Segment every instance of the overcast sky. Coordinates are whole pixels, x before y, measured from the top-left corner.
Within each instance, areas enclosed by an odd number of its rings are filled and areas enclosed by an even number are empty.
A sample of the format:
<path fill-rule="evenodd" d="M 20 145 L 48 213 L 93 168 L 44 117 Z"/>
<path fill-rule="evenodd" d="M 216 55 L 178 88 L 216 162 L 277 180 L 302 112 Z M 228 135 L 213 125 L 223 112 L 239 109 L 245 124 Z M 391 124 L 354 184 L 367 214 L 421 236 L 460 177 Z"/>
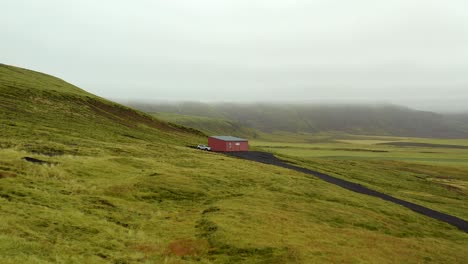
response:
<path fill-rule="evenodd" d="M 37 70 L 60 77 L 100 96 L 116 99 L 215 101 L 387 102 L 431 110 L 468 110 L 468 0 L 462 0 L 191 0 L 0 0 L 0 62 Z"/>

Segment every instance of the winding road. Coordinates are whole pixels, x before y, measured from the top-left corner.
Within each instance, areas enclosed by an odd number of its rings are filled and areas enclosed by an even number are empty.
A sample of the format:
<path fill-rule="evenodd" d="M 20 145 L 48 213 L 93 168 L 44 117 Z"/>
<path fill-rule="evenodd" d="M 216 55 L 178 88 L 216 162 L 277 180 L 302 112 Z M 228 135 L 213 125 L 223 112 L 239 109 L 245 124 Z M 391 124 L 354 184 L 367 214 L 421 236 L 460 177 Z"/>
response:
<path fill-rule="evenodd" d="M 460 218 L 454 216 L 430 209 L 426 207 L 403 200 L 394 197 L 368 188 L 356 183 L 331 176 L 323 173 L 300 167 L 279 159 L 272 154 L 271 153 L 255 151 L 251 151 L 247 152 L 226 152 L 225 154 L 236 157 L 262 163 L 269 164 L 297 171 L 317 177 L 325 181 L 355 192 L 380 198 L 408 208 L 418 213 L 449 224 L 454 226 L 468 233 L 468 222 Z"/>

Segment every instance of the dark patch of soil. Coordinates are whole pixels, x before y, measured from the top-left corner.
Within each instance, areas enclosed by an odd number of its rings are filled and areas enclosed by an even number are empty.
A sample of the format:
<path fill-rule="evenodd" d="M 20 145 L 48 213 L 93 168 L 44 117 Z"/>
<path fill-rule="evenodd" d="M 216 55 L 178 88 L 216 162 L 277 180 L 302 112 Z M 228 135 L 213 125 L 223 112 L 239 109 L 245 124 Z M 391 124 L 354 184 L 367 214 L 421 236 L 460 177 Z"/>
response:
<path fill-rule="evenodd" d="M 10 195 L 6 194 L 0 193 L 0 198 L 3 198 L 9 201 L 12 201 L 12 197 Z"/>
<path fill-rule="evenodd" d="M 272 154 L 271 153 L 255 151 L 248 152 L 227 152 L 224 154 L 240 158 L 277 166 L 297 171 L 317 177 L 327 182 L 355 192 L 380 198 L 408 208 L 416 212 L 432 218 L 452 225 L 468 233 L 468 222 L 460 218 L 433 210 L 423 206 L 402 200 L 394 197 L 368 188 L 356 183 L 334 177 L 326 174 L 290 164 L 286 161 L 279 159 Z"/>
<path fill-rule="evenodd" d="M 174 241 L 169 244 L 167 249 L 166 252 L 167 255 L 173 255 L 181 257 L 194 256 L 199 256 L 209 249 L 209 243 L 205 240 L 200 239 L 196 240 L 190 239 L 183 239 L 175 241 Z"/>
<path fill-rule="evenodd" d="M 438 144 L 425 143 L 407 142 L 389 142 L 385 143 L 380 143 L 376 145 L 388 145 L 404 147 L 421 147 L 440 148 L 444 148 L 463 149 L 468 149 L 468 146 L 458 145 Z"/>
<path fill-rule="evenodd" d="M 200 219 L 202 220 L 199 220 L 195 226 L 195 227 L 199 232 L 198 236 L 203 237 L 201 238 L 206 238 L 215 233 L 218 229 L 218 225 L 215 223 L 209 220 L 205 219 Z"/>
<path fill-rule="evenodd" d="M 116 206 L 110 202 L 104 199 L 98 199 L 97 198 L 96 203 L 104 206 L 109 207 L 115 208 Z"/>
<path fill-rule="evenodd" d="M 127 134 L 123 134 L 122 136 L 134 139 L 141 139 L 132 135 Z"/>
<path fill-rule="evenodd" d="M 16 174 L 9 172 L 0 171 L 0 179 L 5 178 L 12 178 L 17 176 Z"/>
<path fill-rule="evenodd" d="M 103 259 L 107 259 L 109 257 L 103 253 L 97 253 L 96 255 L 101 258 Z"/>
<path fill-rule="evenodd" d="M 386 150 L 382 150 L 366 149 L 353 149 L 341 148 L 338 148 L 334 149 L 330 149 L 332 150 L 347 151 L 366 152 L 374 152 L 379 153 L 390 152 Z"/>
<path fill-rule="evenodd" d="M 201 213 L 204 214 L 212 213 L 220 211 L 220 208 L 216 207 L 210 207 L 206 209 Z"/>
<path fill-rule="evenodd" d="M 49 166 L 53 165 L 57 165 L 59 163 L 53 162 L 51 162 L 38 159 L 30 157 L 23 157 L 22 159 L 29 162 L 41 165 L 49 165 Z"/>
<path fill-rule="evenodd" d="M 343 151 L 362 152 L 390 152 L 386 150 L 362 149 L 356 148 L 318 148 L 314 147 L 312 148 L 307 148 L 305 149 L 314 150 L 334 150 Z M 288 146 L 263 146 L 264 147 L 272 148 L 276 148 L 280 149 L 291 148 Z M 261 146 L 259 146 L 259 147 L 263 147 Z"/>

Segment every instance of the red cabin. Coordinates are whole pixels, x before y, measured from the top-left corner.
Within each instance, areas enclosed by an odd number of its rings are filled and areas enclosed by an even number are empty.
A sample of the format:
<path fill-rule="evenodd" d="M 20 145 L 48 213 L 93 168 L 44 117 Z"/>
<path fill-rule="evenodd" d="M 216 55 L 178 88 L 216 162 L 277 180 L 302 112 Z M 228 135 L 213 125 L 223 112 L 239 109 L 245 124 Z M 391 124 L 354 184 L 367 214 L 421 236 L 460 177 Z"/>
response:
<path fill-rule="evenodd" d="M 210 136 L 208 139 L 208 144 L 212 151 L 225 152 L 246 151 L 248 151 L 248 141 L 249 140 L 240 138 L 229 136 Z"/>

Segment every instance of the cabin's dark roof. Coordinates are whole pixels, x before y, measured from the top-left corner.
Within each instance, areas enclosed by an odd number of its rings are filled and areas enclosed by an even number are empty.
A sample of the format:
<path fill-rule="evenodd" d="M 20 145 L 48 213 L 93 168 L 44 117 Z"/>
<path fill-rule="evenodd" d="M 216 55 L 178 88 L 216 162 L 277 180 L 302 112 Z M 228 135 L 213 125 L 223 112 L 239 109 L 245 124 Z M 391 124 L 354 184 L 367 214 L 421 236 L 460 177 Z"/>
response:
<path fill-rule="evenodd" d="M 249 141 L 246 139 L 244 139 L 231 136 L 212 136 L 210 137 L 225 141 Z"/>

